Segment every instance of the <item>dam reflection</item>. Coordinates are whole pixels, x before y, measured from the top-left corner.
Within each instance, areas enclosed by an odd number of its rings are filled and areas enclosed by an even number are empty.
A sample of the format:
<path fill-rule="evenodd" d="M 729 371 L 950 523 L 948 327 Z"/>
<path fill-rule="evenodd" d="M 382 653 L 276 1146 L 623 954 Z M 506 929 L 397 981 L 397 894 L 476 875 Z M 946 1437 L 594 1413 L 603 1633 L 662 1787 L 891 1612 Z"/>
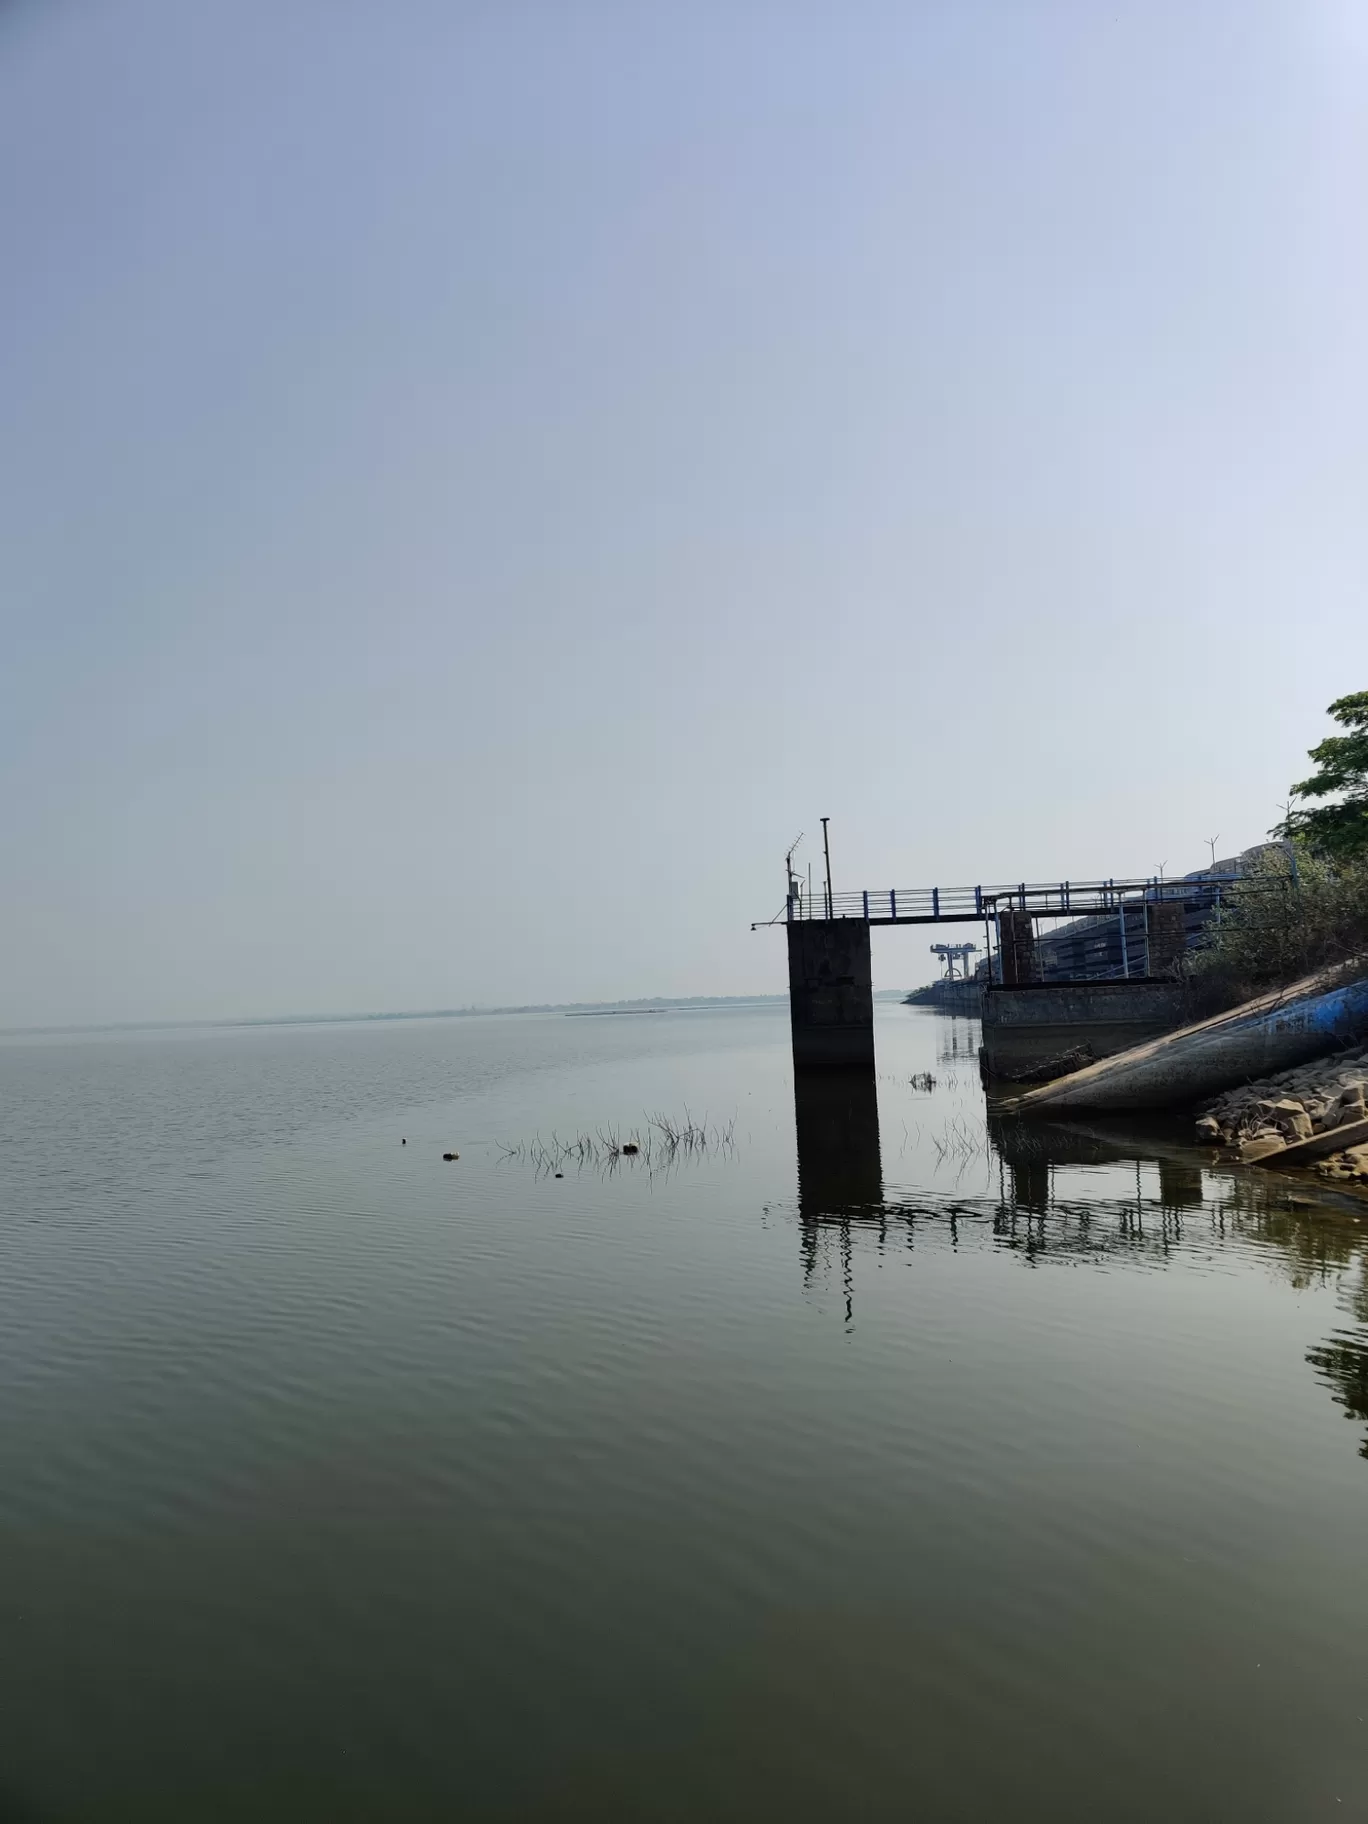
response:
<path fill-rule="evenodd" d="M 853 1280 L 851 1220 L 880 1223 L 884 1197 L 876 1079 L 872 1068 L 848 1067 L 831 1071 L 801 1070 L 795 1071 L 795 1113 L 800 1241 L 805 1283 L 811 1283 L 818 1265 L 818 1237 L 824 1225 L 837 1227 L 847 1323 L 853 1320 Z"/>
<path fill-rule="evenodd" d="M 1172 1123 L 1113 1120 L 1065 1123 L 1025 1122 L 983 1112 L 979 1158 L 986 1161 L 996 1194 L 979 1178 L 975 1187 L 888 1186 L 884 1178 L 876 1074 L 859 1068 L 795 1072 L 794 1087 L 800 1253 L 805 1284 L 839 1272 L 847 1323 L 855 1321 L 855 1252 L 862 1235 L 882 1250 L 890 1244 L 912 1249 L 919 1234 L 958 1246 L 984 1245 L 1011 1252 L 1030 1268 L 1054 1262 L 1169 1265 L 1196 1246 L 1253 1245 L 1297 1287 L 1339 1284 L 1347 1322 L 1306 1354 L 1307 1363 L 1351 1422 L 1363 1428 L 1359 1453 L 1368 1460 L 1368 1252 L 1361 1220 L 1340 1198 L 1317 1196 L 1313 1187 L 1214 1166 L 1183 1141 Z M 952 1033 L 937 1062 L 961 1061 L 965 1052 Z"/>
<path fill-rule="evenodd" d="M 936 1035 L 937 1040 L 936 1059 L 938 1065 L 946 1067 L 961 1065 L 970 1067 L 977 1073 L 982 1036 L 981 1025 L 977 1019 L 959 1018 L 948 1014 L 938 1023 Z"/>
<path fill-rule="evenodd" d="M 818 1221 L 837 1213 L 869 1214 L 881 1205 L 884 1194 L 875 1072 L 852 1067 L 828 1072 L 802 1071 L 795 1073 L 795 1107 L 799 1204 L 804 1220 Z"/>

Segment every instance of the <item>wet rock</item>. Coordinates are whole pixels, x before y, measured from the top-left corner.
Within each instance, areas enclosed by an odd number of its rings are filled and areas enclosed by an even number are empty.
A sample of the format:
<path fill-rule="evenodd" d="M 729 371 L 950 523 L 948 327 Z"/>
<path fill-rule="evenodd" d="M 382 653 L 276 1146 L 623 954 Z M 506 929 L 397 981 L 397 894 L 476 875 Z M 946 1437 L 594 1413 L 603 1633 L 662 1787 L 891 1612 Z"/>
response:
<path fill-rule="evenodd" d="M 1228 1091 L 1205 1110 L 1198 1124 L 1199 1143 L 1219 1143 L 1239 1152 L 1244 1143 L 1273 1130 L 1294 1145 L 1314 1135 L 1326 1133 L 1348 1123 L 1364 1119 L 1368 1073 L 1367 1047 L 1350 1052 L 1342 1052 L 1261 1081 Z M 1208 1122 L 1214 1122 L 1217 1130 L 1214 1140 Z"/>
<path fill-rule="evenodd" d="M 1285 1150 L 1287 1142 L 1280 1134 L 1265 1133 L 1243 1140 L 1238 1147 L 1238 1157 L 1242 1162 L 1251 1163 Z"/>
<path fill-rule="evenodd" d="M 1364 1118 L 1366 1100 L 1364 1090 L 1364 1085 L 1357 1080 L 1344 1087 L 1334 1105 L 1335 1119 L 1332 1125 L 1340 1125 L 1348 1121 Z"/>
<path fill-rule="evenodd" d="M 1302 1139 L 1310 1137 L 1313 1123 L 1302 1102 L 1287 1096 L 1273 1103 L 1269 1111 L 1270 1124 L 1291 1139 Z"/>
<path fill-rule="evenodd" d="M 1330 1156 L 1318 1162 L 1315 1168 L 1319 1176 L 1338 1181 L 1368 1183 L 1368 1144 L 1360 1144 Z"/>

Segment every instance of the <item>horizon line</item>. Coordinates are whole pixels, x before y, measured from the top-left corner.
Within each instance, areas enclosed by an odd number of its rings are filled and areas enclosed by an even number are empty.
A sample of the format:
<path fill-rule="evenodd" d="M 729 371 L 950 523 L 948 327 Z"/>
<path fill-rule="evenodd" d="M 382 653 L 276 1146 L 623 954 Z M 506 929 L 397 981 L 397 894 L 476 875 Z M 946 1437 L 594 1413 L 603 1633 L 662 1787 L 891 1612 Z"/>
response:
<path fill-rule="evenodd" d="M 710 1006 L 784 1002 L 789 998 L 786 991 L 728 995 L 646 996 L 618 1000 L 484 1005 L 473 1003 L 463 1007 L 404 1010 L 357 1011 L 342 1013 L 293 1014 L 55 1023 L 0 1027 L 0 1038 L 90 1033 L 137 1032 L 210 1028 L 215 1030 L 283 1026 L 401 1022 L 405 1021 L 541 1013 L 583 1014 L 696 1008 Z M 905 988 L 874 989 L 875 995 L 892 996 L 909 992 Z"/>

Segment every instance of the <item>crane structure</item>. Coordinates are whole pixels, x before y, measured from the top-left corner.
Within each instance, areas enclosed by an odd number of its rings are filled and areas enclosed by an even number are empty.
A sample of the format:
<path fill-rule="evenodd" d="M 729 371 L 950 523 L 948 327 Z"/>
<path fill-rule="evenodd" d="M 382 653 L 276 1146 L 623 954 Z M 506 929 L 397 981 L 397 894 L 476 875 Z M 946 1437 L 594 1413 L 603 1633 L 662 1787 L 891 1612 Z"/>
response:
<path fill-rule="evenodd" d="M 930 946 L 931 952 L 941 958 L 946 970 L 945 980 L 970 979 L 971 973 L 970 956 L 976 953 L 978 948 L 973 942 L 957 945 L 938 943 Z M 957 974 L 956 963 L 961 964 L 961 972 Z"/>

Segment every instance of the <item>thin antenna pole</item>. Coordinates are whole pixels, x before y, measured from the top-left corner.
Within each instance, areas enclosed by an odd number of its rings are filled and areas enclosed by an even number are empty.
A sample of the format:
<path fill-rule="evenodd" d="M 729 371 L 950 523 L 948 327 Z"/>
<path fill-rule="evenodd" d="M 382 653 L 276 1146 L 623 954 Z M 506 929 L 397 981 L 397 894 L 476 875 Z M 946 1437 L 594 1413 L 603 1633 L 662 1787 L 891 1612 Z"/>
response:
<path fill-rule="evenodd" d="M 824 816 L 821 820 L 823 831 L 823 837 L 826 871 L 826 915 L 828 920 L 833 918 L 833 902 L 828 831 L 829 818 Z"/>
<path fill-rule="evenodd" d="M 801 832 L 791 845 L 785 856 L 786 892 L 790 920 L 793 914 L 793 902 L 796 896 L 794 888 L 799 888 L 799 895 L 801 891 L 798 883 L 793 874 L 792 862 L 795 851 L 802 838 L 803 833 Z"/>

